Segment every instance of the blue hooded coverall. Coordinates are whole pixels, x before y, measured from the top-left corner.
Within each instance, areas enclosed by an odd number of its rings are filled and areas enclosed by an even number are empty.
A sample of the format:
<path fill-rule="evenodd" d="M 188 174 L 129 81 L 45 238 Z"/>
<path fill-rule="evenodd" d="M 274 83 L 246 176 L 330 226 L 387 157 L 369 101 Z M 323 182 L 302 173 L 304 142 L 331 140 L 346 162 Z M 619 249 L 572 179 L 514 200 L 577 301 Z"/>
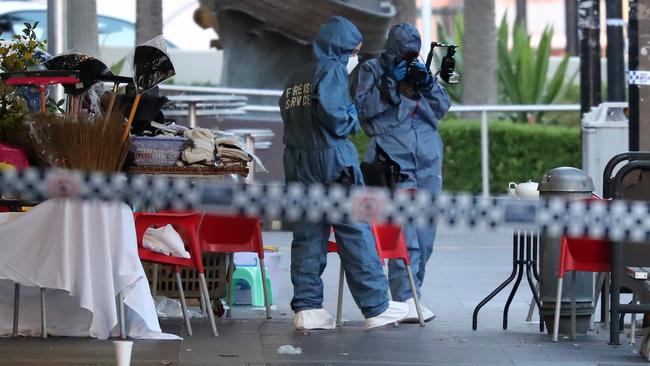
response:
<path fill-rule="evenodd" d="M 349 93 L 348 76 L 346 66 L 349 56 L 362 41 L 362 36 L 356 27 L 346 19 L 338 16 L 331 18 L 321 26 L 313 45 L 314 61 L 299 69 L 289 81 L 279 101 L 284 127 L 284 166 L 286 181 L 307 184 L 334 184 L 362 185 L 363 181 L 359 166 L 358 154 L 354 146 L 348 139 L 348 135 L 359 130 L 359 122 L 355 112 L 349 110 L 352 103 Z M 388 308 L 388 287 L 368 224 L 350 224 L 323 222 L 317 223 L 301 222 L 294 225 L 291 255 L 291 277 L 294 288 L 294 296 L 291 302 L 292 310 L 297 311 L 322 308 L 323 288 L 321 277 L 326 265 L 328 240 L 333 226 L 340 256 L 350 290 L 357 304 L 366 318 L 377 316 Z"/>
<path fill-rule="evenodd" d="M 371 138 L 365 160 L 371 163 L 377 159 L 377 147 L 381 148 L 391 160 L 399 164 L 402 173 L 408 176 L 407 180 L 397 185 L 398 190 L 413 188 L 428 191 L 435 196 L 442 190 L 442 173 L 443 143 L 437 131 L 440 120 L 450 108 L 450 98 L 435 76 L 431 84 L 420 89 L 421 98 L 417 101 L 399 94 L 397 87 L 397 82 L 387 75 L 388 69 L 406 58 L 407 54 L 419 54 L 421 45 L 419 33 L 413 25 L 403 23 L 395 26 L 390 30 L 383 52 L 379 57 L 366 61 L 359 66 L 352 80 L 352 88 L 362 127 Z M 424 278 L 426 264 L 432 252 L 436 229 L 416 229 L 411 226 L 405 226 L 404 230 L 418 295 Z M 404 301 L 413 297 L 406 272 L 402 261 L 390 260 L 389 265 L 389 281 L 394 301 Z"/>

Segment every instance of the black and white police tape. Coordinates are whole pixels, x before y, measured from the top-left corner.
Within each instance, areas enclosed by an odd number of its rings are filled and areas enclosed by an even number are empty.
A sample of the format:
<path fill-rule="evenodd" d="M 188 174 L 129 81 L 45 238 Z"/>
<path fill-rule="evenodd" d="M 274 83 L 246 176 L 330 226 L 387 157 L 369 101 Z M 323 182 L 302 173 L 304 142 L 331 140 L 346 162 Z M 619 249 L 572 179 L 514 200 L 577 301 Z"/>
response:
<path fill-rule="evenodd" d="M 325 220 L 332 222 L 350 221 L 354 220 L 388 222 L 426 227 L 434 224 L 472 229 L 493 229 L 507 227 L 515 229 L 538 230 L 556 236 L 565 233 L 575 236 L 585 236 L 615 240 L 650 241 L 650 205 L 645 202 L 611 201 L 569 201 L 558 198 L 538 200 L 523 200 L 496 197 L 484 198 L 463 194 L 441 194 L 435 197 L 421 190 L 414 194 L 406 192 L 391 193 L 380 189 L 347 189 L 341 186 L 305 185 L 236 185 L 216 184 L 162 176 L 91 173 L 74 171 L 29 169 L 22 171 L 5 171 L 0 176 L 0 191 L 5 196 L 19 195 L 23 200 L 36 201 L 59 197 L 125 201 L 135 206 L 183 210 L 194 209 L 248 215 L 294 222 L 304 220 L 314 222 Z"/>

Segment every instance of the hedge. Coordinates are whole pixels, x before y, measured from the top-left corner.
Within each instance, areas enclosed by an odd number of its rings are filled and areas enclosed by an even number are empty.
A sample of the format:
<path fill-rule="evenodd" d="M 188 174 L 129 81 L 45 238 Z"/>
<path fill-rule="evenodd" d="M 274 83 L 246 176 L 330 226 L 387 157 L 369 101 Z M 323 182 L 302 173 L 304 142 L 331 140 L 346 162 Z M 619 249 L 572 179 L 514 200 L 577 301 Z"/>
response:
<path fill-rule="evenodd" d="M 558 126 L 519 124 L 502 121 L 490 122 L 489 139 L 490 188 L 492 193 L 506 193 L 508 182 L 520 182 L 530 180 L 539 181 L 544 172 L 552 168 L 562 166 L 581 167 L 581 145 L 579 128 Z M 443 169 L 444 189 L 448 191 L 481 192 L 480 124 L 478 121 L 456 120 L 444 120 L 440 127 L 440 133 L 445 145 L 445 152 Z M 361 133 L 352 137 L 360 156 L 363 157 L 367 147 L 368 137 Z"/>

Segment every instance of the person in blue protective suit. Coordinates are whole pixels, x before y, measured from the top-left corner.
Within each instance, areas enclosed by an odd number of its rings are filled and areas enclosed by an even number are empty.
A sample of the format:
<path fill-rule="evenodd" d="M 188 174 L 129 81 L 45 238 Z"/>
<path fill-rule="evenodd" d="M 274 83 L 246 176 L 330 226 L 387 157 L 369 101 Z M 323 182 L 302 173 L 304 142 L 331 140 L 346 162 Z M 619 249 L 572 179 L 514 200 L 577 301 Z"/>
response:
<path fill-rule="evenodd" d="M 443 143 L 438 132 L 439 121 L 450 107 L 450 97 L 424 64 L 418 61 L 421 45 L 420 35 L 414 25 L 408 24 L 399 24 L 390 29 L 384 49 L 379 57 L 364 61 L 352 74 L 352 91 L 362 127 L 371 138 L 365 159 L 369 164 L 379 160 L 397 163 L 404 178 L 395 185 L 397 190 L 413 189 L 424 190 L 436 196 L 442 189 L 442 173 Z M 426 264 L 431 254 L 436 233 L 435 229 L 418 229 L 405 225 L 404 230 L 416 286 L 419 294 L 424 278 Z M 404 265 L 401 261 L 390 260 L 389 265 L 389 280 L 393 300 L 409 303 L 409 315 L 403 322 L 414 322 L 418 320 L 413 297 Z M 407 71 L 409 65 L 425 72 L 419 75 L 426 75 L 417 82 L 410 80 Z M 428 308 L 422 306 L 423 316 L 427 321 L 436 317 Z"/>
<path fill-rule="evenodd" d="M 346 68 L 349 57 L 357 53 L 361 46 L 362 36 L 356 27 L 347 19 L 337 16 L 331 18 L 321 26 L 313 45 L 313 61 L 297 70 L 288 83 L 279 101 L 284 127 L 284 166 L 286 181 L 307 184 L 322 184 L 363 185 L 363 180 L 359 167 L 358 156 L 354 146 L 348 139 L 348 135 L 360 129 L 356 109 L 349 95 L 348 74 Z M 329 312 L 322 308 L 323 292 L 322 274 L 326 265 L 328 238 L 333 227 L 341 260 L 350 290 L 366 321 L 366 328 L 372 328 L 400 320 L 408 314 L 407 304 L 388 301 L 388 283 L 383 273 L 369 225 L 361 223 L 302 222 L 294 225 L 291 255 L 291 277 L 294 288 L 294 294 L 291 305 L 295 313 L 294 322 L 297 329 L 334 329 L 335 323 Z"/>

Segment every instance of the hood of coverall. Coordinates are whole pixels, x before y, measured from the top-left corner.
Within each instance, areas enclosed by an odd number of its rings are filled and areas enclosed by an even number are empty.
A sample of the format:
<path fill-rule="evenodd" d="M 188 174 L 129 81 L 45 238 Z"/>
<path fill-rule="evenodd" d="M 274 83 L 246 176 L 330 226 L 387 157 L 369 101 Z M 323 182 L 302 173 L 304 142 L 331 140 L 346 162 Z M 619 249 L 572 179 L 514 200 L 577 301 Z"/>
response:
<path fill-rule="evenodd" d="M 382 66 L 386 68 L 390 65 L 396 63 L 405 58 L 410 53 L 419 55 L 421 46 L 421 39 L 419 33 L 414 25 L 407 23 L 402 23 L 392 27 L 390 30 L 382 52 L 380 58 Z"/>
<path fill-rule="evenodd" d="M 344 17 L 338 16 L 334 16 L 321 26 L 313 44 L 313 54 L 317 63 L 325 63 L 333 61 L 337 62 L 346 67 L 350 55 L 363 39 L 361 33 L 353 23 Z"/>

